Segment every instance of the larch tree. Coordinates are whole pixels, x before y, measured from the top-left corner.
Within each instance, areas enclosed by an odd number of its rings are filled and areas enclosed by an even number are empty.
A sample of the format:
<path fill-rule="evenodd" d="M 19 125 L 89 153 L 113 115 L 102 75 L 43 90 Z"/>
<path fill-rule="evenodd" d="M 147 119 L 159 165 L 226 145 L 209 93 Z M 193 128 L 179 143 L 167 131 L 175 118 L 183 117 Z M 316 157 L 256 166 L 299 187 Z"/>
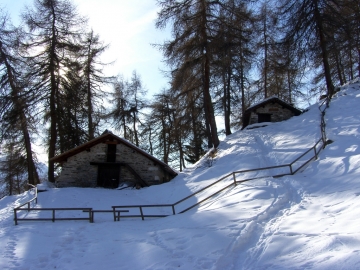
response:
<path fill-rule="evenodd" d="M 84 36 L 82 45 L 83 49 L 84 66 L 83 73 L 85 82 L 86 92 L 86 106 L 88 126 L 88 139 L 90 140 L 94 138 L 101 118 L 101 111 L 95 111 L 96 108 L 100 108 L 102 106 L 99 101 L 104 95 L 102 88 L 105 84 L 109 84 L 115 78 L 111 77 L 107 77 L 103 75 L 103 67 L 107 64 L 105 64 L 100 61 L 100 57 L 106 50 L 109 47 L 102 42 L 101 42 L 98 35 L 94 34 L 93 29 Z"/>
<path fill-rule="evenodd" d="M 238 112 L 235 112 L 237 107 L 242 107 L 242 111 L 246 109 L 245 94 L 245 90 L 249 75 L 251 63 L 255 61 L 255 54 L 252 48 L 254 47 L 255 33 L 254 29 L 255 21 L 254 14 L 244 2 L 232 0 L 227 3 L 228 7 L 220 12 L 219 19 L 220 22 L 218 28 L 217 35 L 214 40 L 214 55 L 212 64 L 214 71 L 214 80 L 213 85 L 217 85 L 216 96 L 222 101 L 218 103 L 218 111 L 221 111 L 224 116 L 225 135 L 230 135 L 232 126 L 236 125 L 237 117 Z"/>
<path fill-rule="evenodd" d="M 21 156 L 24 161 L 19 163 L 27 167 L 27 173 L 28 183 L 34 185 L 40 183 L 39 178 L 35 164 L 35 157 L 32 149 L 31 140 L 31 130 L 34 126 L 32 115 L 33 110 L 30 110 L 30 104 L 34 102 L 29 94 L 28 89 L 29 81 L 26 80 L 24 73 L 26 69 L 22 58 L 19 53 L 19 39 L 18 32 L 14 28 L 9 26 L 9 19 L 0 10 L 0 109 L 1 129 L 0 140 L 10 140 L 12 145 L 14 141 L 13 137 L 16 136 L 17 150 L 17 156 Z M 11 155 L 12 157 L 16 147 L 11 146 Z"/>
<path fill-rule="evenodd" d="M 66 0 L 34 0 L 34 8 L 27 8 L 23 14 L 23 19 L 27 27 L 29 39 L 23 46 L 32 56 L 28 58 L 32 67 L 31 75 L 36 83 L 34 86 L 44 96 L 45 102 L 44 106 L 50 123 L 49 131 L 48 152 L 49 163 L 48 164 L 48 180 L 54 183 L 54 163 L 50 160 L 57 154 L 57 149 L 58 131 L 57 127 L 58 121 L 57 109 L 59 105 L 60 94 L 61 86 L 60 88 L 61 79 L 65 74 L 66 61 L 70 54 L 80 50 L 80 38 L 83 31 L 86 20 L 77 14 L 76 9 L 70 1 Z"/>
<path fill-rule="evenodd" d="M 173 151 L 174 141 L 173 132 L 175 132 L 174 127 L 174 122 L 173 113 L 175 110 L 173 107 L 171 96 L 166 90 L 163 90 L 163 93 L 154 95 L 154 101 L 149 104 L 151 111 L 148 116 L 151 118 L 151 123 L 152 127 L 151 130 L 153 137 L 152 146 L 154 154 L 160 157 L 164 161 L 162 162 L 168 163 L 172 161 L 170 157 Z"/>
<path fill-rule="evenodd" d="M 133 71 L 132 76 L 130 80 L 127 85 L 129 96 L 128 95 L 129 100 L 130 110 L 129 110 L 132 121 L 132 131 L 133 137 L 132 142 L 137 146 L 139 146 L 139 134 L 137 126 L 140 122 L 141 111 L 146 107 L 146 102 L 145 97 L 147 92 L 143 85 L 140 75 L 135 71 Z"/>
<path fill-rule="evenodd" d="M 109 101 L 111 105 L 110 111 L 107 114 L 107 118 L 111 120 L 115 128 L 119 130 L 122 137 L 130 141 L 131 140 L 130 135 L 128 131 L 128 123 L 131 121 L 130 108 L 129 94 L 127 86 L 127 82 L 122 75 L 118 75 L 112 82 L 112 87 L 113 89 L 111 93 Z"/>
<path fill-rule="evenodd" d="M 141 124 L 141 120 L 143 112 L 147 105 L 146 97 L 146 90 L 143 85 L 140 75 L 135 71 L 133 71 L 132 76 L 129 81 L 119 75 L 113 82 L 113 91 L 109 100 L 112 106 L 106 114 L 106 118 L 111 120 L 115 128 L 119 129 L 121 132 L 123 137 L 138 146 L 140 145 L 139 132 L 138 128 Z"/>
<path fill-rule="evenodd" d="M 58 151 L 62 153 L 80 145 L 87 141 L 88 141 L 87 124 L 86 97 L 86 83 L 82 72 L 83 68 L 82 63 L 72 59 L 69 59 L 68 63 L 66 63 L 66 71 L 63 75 L 60 81 L 60 90 L 57 108 L 57 135 L 58 133 L 57 147 Z"/>
<path fill-rule="evenodd" d="M 220 2 L 216 1 L 197 0 L 183 1 L 157 0 L 161 9 L 158 15 L 156 26 L 163 29 L 169 22 L 172 26 L 172 31 L 173 39 L 163 44 L 161 48 L 174 76 L 176 81 L 180 82 L 180 86 L 179 91 L 184 95 L 189 90 L 182 88 L 184 81 L 183 73 L 191 74 L 190 70 L 194 70 L 194 81 L 202 81 L 202 90 L 203 106 L 207 124 L 209 129 L 209 135 L 211 138 L 211 146 L 215 148 L 219 145 L 215 115 L 210 90 L 211 71 L 210 64 L 212 57 L 212 52 L 211 45 L 214 27 L 213 20 Z"/>
<path fill-rule="evenodd" d="M 282 0 L 279 4 L 280 13 L 282 17 L 283 26 L 286 33 L 284 38 L 285 42 L 289 42 L 300 50 L 306 50 L 307 53 L 313 61 L 313 63 L 322 63 L 323 73 L 323 77 L 325 80 L 327 90 L 327 94 L 330 98 L 334 93 L 334 86 L 330 62 L 330 41 L 333 35 L 333 31 L 339 27 L 339 23 L 344 20 L 339 8 L 341 7 L 343 1 L 337 0 L 306 0 L 302 1 L 290 0 L 292 1 Z M 317 55 L 320 61 L 316 62 L 316 57 Z"/>
<path fill-rule="evenodd" d="M 3 150 L 4 159 L 0 161 L 0 170 L 3 176 L 1 180 L 0 179 L 0 184 L 5 185 L 6 189 L 4 194 L 0 194 L 0 198 L 4 197 L 3 196 L 19 194 L 25 191 L 27 187 L 26 174 L 26 166 L 27 162 L 19 146 L 18 141 L 14 138 L 9 138 Z"/>

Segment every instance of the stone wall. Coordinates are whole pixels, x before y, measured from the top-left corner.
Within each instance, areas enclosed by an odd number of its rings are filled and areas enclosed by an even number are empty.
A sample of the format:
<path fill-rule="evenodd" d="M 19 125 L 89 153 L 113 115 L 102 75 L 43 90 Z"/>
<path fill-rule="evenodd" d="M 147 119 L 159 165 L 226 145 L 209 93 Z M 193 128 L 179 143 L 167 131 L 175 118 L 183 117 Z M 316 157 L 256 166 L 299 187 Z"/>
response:
<path fill-rule="evenodd" d="M 90 162 L 106 162 L 107 144 L 101 143 L 94 146 L 88 151 L 83 151 L 71 157 L 65 162 L 62 165 L 62 170 L 60 175 L 56 180 L 56 186 L 61 187 L 97 187 L 97 165 L 90 165 Z M 167 173 L 163 170 L 162 166 L 155 162 L 133 149 L 123 144 L 118 144 L 116 151 L 116 162 L 124 162 L 131 166 L 134 171 L 144 180 L 150 185 L 163 183 L 168 181 L 171 179 Z M 122 166 L 120 170 L 120 182 L 127 181 L 136 181 L 133 174 L 126 167 Z"/>
<path fill-rule="evenodd" d="M 163 170 L 160 165 L 138 152 L 131 148 L 123 144 L 118 144 L 116 154 L 116 162 L 123 162 L 128 164 L 139 174 L 142 179 L 151 185 L 155 184 L 159 184 L 170 180 L 167 175 Z M 121 168 L 121 171 L 124 171 L 124 168 Z M 119 181 L 122 181 L 121 177 Z M 128 173 L 127 175 L 132 175 Z M 125 175 L 122 177 L 126 177 Z"/>
<path fill-rule="evenodd" d="M 271 114 L 271 122 L 277 122 L 286 120 L 294 116 L 294 113 L 290 110 L 286 108 L 283 108 L 280 104 L 276 103 L 268 103 L 261 107 L 260 107 L 253 111 L 251 113 L 249 124 L 259 123 L 258 122 L 258 114 Z"/>
<path fill-rule="evenodd" d="M 96 187 L 97 183 L 97 166 L 90 165 L 90 162 L 103 162 L 106 158 L 106 144 L 99 144 L 92 147 L 90 151 L 86 151 L 86 150 L 68 158 L 68 160 L 62 164 L 62 168 L 60 176 L 56 180 L 56 187 Z"/>

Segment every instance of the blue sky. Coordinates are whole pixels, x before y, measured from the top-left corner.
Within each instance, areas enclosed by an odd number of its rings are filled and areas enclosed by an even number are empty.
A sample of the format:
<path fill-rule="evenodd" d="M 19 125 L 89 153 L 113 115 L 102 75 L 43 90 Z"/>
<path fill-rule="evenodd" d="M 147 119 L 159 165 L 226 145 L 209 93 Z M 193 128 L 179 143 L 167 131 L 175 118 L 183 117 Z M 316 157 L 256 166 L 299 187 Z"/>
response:
<path fill-rule="evenodd" d="M 161 71 L 167 68 L 162 61 L 162 55 L 152 44 L 157 43 L 161 43 L 168 37 L 170 37 L 169 31 L 163 31 L 155 28 L 155 22 L 157 15 L 158 8 L 155 0 L 101 0 L 73 0 L 72 2 L 76 5 L 80 14 L 89 18 L 89 25 L 100 37 L 104 42 L 110 44 L 109 49 L 103 55 L 103 62 L 107 63 L 114 61 L 116 62 L 105 69 L 106 75 L 110 76 L 112 75 L 123 74 L 125 78 L 130 78 L 133 70 L 136 70 L 141 77 L 144 85 L 148 90 L 150 95 L 159 92 L 162 88 L 167 87 L 167 81 L 164 77 Z M 31 6 L 34 0 L 2 0 L 0 6 L 6 10 L 10 15 L 13 23 L 18 26 L 20 13 L 24 10 L 25 5 Z"/>

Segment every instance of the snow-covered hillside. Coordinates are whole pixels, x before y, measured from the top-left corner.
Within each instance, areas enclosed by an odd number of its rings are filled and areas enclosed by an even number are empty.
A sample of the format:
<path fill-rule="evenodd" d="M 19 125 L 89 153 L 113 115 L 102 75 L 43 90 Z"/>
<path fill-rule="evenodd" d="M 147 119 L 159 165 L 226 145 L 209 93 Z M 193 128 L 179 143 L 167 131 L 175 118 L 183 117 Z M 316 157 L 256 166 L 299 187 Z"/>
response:
<path fill-rule="evenodd" d="M 334 97 L 326 114 L 328 138 L 334 141 L 320 153 L 319 159 L 309 164 L 300 174 L 278 178 L 265 178 L 248 182 L 226 191 L 209 202 L 185 213 L 165 218 L 141 221 L 141 219 L 124 219 L 119 222 L 113 222 L 110 214 L 96 214 L 94 224 L 83 221 L 31 222 L 21 222 L 14 227 L 13 208 L 31 197 L 28 193 L 3 198 L 0 202 L 0 269 L 185 269 L 360 269 L 360 105 L 360 82 L 342 87 Z M 173 203 L 232 171 L 276 165 L 287 164 L 311 147 L 320 137 L 320 112 L 315 104 L 308 112 L 284 122 L 271 124 L 266 127 L 240 131 L 226 138 L 221 144 L 211 167 L 205 159 L 182 173 L 169 183 L 136 190 L 81 189 L 77 188 L 50 189 L 39 194 L 38 207 L 92 207 L 96 209 L 110 209 L 111 205 Z M 252 174 L 238 177 L 254 177 L 258 175 Z M 41 215 L 35 212 L 30 215 Z"/>

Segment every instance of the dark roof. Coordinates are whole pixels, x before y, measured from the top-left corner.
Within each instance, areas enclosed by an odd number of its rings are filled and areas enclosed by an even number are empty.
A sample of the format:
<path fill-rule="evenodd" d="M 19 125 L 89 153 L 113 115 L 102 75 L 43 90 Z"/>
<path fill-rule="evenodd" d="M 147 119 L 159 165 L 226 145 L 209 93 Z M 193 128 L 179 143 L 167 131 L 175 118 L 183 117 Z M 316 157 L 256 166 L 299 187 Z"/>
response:
<path fill-rule="evenodd" d="M 81 145 L 52 158 L 49 160 L 58 163 L 65 162 L 68 158 L 88 149 L 100 143 L 113 142 L 121 143 L 131 148 L 146 157 L 158 164 L 164 167 L 164 169 L 172 175 L 176 176 L 178 172 L 176 172 L 165 163 L 163 162 L 126 140 L 117 136 L 110 132 L 104 132 L 102 135 L 87 142 Z"/>
<path fill-rule="evenodd" d="M 269 103 L 276 103 L 280 104 L 283 108 L 286 108 L 293 112 L 295 116 L 297 116 L 301 114 L 302 112 L 298 109 L 294 107 L 290 104 L 278 98 L 278 97 L 273 96 L 266 99 L 261 102 L 254 105 L 248 108 L 245 112 L 243 118 L 243 128 L 244 128 L 249 124 L 251 112 L 257 109 L 258 108 L 262 107 Z"/>

